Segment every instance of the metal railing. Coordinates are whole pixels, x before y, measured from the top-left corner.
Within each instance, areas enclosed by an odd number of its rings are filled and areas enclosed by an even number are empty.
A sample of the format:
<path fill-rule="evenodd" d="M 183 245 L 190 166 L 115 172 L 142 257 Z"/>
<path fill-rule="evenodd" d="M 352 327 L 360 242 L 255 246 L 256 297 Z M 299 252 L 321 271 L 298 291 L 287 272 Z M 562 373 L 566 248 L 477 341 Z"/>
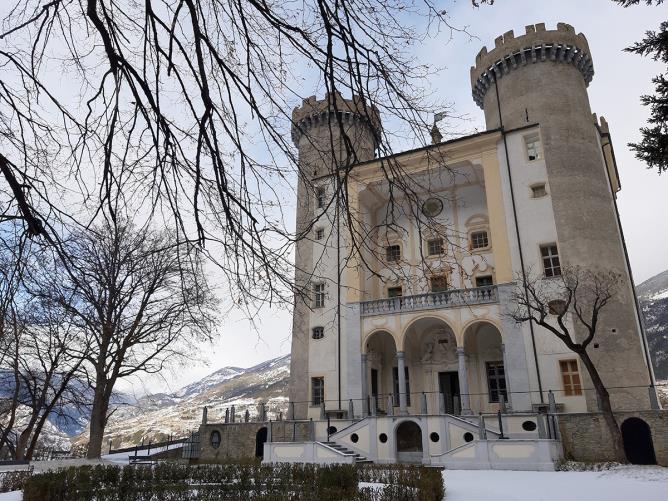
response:
<path fill-rule="evenodd" d="M 448 308 L 493 303 L 498 302 L 497 285 L 467 289 L 456 289 L 437 292 L 368 301 L 361 302 L 361 315 L 366 316 L 432 309 Z"/>

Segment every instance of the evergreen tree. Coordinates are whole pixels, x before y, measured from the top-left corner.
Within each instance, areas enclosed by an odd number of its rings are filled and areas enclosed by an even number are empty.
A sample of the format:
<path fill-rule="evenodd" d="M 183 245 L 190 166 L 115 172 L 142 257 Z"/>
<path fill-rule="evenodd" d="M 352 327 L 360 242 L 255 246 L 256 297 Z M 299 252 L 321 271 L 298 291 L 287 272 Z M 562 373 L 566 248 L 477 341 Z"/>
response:
<path fill-rule="evenodd" d="M 651 111 L 647 126 L 640 129 L 642 137 L 641 141 L 637 143 L 630 143 L 629 147 L 634 150 L 637 158 L 647 163 L 648 167 L 658 169 L 659 174 L 668 170 L 668 84 L 667 74 L 658 74 L 652 81 L 656 87 L 655 95 L 641 95 L 641 101 L 645 106 L 649 106 Z M 636 53 L 643 56 L 650 56 L 656 61 L 660 61 L 668 65 L 668 21 L 663 21 L 660 26 L 658 31 L 647 31 L 644 39 L 625 49 L 628 52 Z M 641 0 L 614 0 L 626 7 L 637 4 Z M 660 5 L 664 0 L 644 0 L 649 5 Z"/>

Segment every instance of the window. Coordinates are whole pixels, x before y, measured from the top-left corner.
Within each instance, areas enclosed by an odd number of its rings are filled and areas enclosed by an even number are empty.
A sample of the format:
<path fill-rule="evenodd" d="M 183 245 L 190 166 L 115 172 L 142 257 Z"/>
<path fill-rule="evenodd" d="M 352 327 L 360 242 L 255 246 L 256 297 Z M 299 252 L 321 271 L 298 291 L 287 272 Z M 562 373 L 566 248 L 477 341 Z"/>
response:
<path fill-rule="evenodd" d="M 314 327 L 312 330 L 312 338 L 315 339 L 322 339 L 324 336 L 324 328 L 322 327 Z"/>
<path fill-rule="evenodd" d="M 487 375 L 489 394 L 489 402 L 493 403 L 495 402 L 499 402 L 499 395 L 503 395 L 505 401 L 507 402 L 507 396 L 505 374 L 503 362 L 486 362 L 487 371 Z"/>
<path fill-rule="evenodd" d="M 532 198 L 541 198 L 546 196 L 547 194 L 546 187 L 544 183 L 540 183 L 542 184 L 538 184 L 531 186 L 532 196 Z"/>
<path fill-rule="evenodd" d="M 388 294 L 388 298 L 391 298 L 402 297 L 402 287 L 400 286 L 396 286 L 394 287 L 389 287 L 387 290 Z"/>
<path fill-rule="evenodd" d="M 316 241 L 317 240 L 322 240 L 324 237 L 324 228 L 317 228 L 315 232 Z"/>
<path fill-rule="evenodd" d="M 529 161 L 537 160 L 543 158 L 542 147 L 540 139 L 538 135 L 534 135 L 525 137 L 525 142 L 527 157 Z"/>
<path fill-rule="evenodd" d="M 321 405 L 324 401 L 324 377 L 311 377 L 312 400 L 311 405 Z"/>
<path fill-rule="evenodd" d="M 400 245 L 391 245 L 386 247 L 386 260 L 389 262 L 398 262 L 401 258 L 401 250 Z"/>
<path fill-rule="evenodd" d="M 544 271 L 544 276 L 549 278 L 550 277 L 560 276 L 561 274 L 560 262 L 558 254 L 558 250 L 556 244 L 548 244 L 540 246 L 540 250 Z"/>
<path fill-rule="evenodd" d="M 215 449 L 219 448 L 219 447 L 221 443 L 221 435 L 219 431 L 215 430 L 211 432 L 210 437 L 210 441 L 211 447 Z"/>
<path fill-rule="evenodd" d="M 325 201 L 326 193 L 324 188 L 316 188 L 316 204 L 317 208 L 324 208 L 325 204 Z"/>
<path fill-rule="evenodd" d="M 394 398 L 394 406 L 400 406 L 399 388 L 398 371 L 398 367 L 393 367 L 393 376 Z M 406 385 L 405 387 L 407 407 L 411 405 L 410 400 L 410 393 L 409 372 L 409 368 L 405 366 L 405 380 Z"/>
<path fill-rule="evenodd" d="M 434 238 L 436 239 L 431 239 L 427 241 L 427 248 L 428 256 L 434 256 L 443 254 L 444 250 L 443 245 L 443 238 Z"/>
<path fill-rule="evenodd" d="M 324 307 L 325 299 L 325 284 L 322 283 L 314 285 L 314 308 L 320 308 Z"/>
<path fill-rule="evenodd" d="M 477 231 L 472 233 L 471 234 L 471 245 L 472 249 L 481 249 L 485 248 L 489 246 L 489 241 L 487 231 Z"/>
<path fill-rule="evenodd" d="M 476 287 L 484 287 L 493 285 L 493 278 L 490 274 L 485 276 L 477 276 L 475 279 Z"/>
<path fill-rule="evenodd" d="M 563 360 L 559 361 L 565 396 L 573 396 L 582 395 L 582 390 L 578 367 L 577 360 L 573 359 L 571 360 Z"/>
<path fill-rule="evenodd" d="M 438 275 L 440 276 L 435 276 L 431 277 L 430 282 L 430 288 L 433 293 L 446 291 L 448 289 L 448 285 L 447 276 L 443 275 Z"/>

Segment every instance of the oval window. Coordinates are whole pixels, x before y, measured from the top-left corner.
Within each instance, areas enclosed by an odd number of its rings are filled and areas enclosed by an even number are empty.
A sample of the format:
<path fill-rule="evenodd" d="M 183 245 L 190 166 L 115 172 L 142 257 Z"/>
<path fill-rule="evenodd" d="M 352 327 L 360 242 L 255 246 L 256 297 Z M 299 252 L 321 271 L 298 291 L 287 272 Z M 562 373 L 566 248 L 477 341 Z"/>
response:
<path fill-rule="evenodd" d="M 535 422 L 533 421 L 527 420 L 522 423 L 522 426 L 523 430 L 531 432 L 536 430 L 537 426 Z"/>
<path fill-rule="evenodd" d="M 355 433 L 353 433 L 350 438 L 353 443 L 357 443 L 359 440 L 359 438 L 357 434 Z"/>
<path fill-rule="evenodd" d="M 440 199 L 436 198 L 429 198 L 423 203 L 422 208 L 422 213 L 427 217 L 432 218 L 438 216 L 442 212 L 443 208 L 443 203 Z"/>
<path fill-rule="evenodd" d="M 211 432 L 210 437 L 210 442 L 211 446 L 215 449 L 219 448 L 221 441 L 221 436 L 219 431 L 215 430 Z"/>
<path fill-rule="evenodd" d="M 432 432 L 430 435 L 430 440 L 435 443 L 439 442 L 440 438 L 439 434 L 435 432 Z"/>
<path fill-rule="evenodd" d="M 474 437 L 472 433 L 468 432 L 466 432 L 463 437 L 465 441 L 466 442 L 470 442 L 474 440 Z"/>
<path fill-rule="evenodd" d="M 387 435 L 385 433 L 381 433 L 379 436 L 379 441 L 382 443 L 386 443 L 388 439 Z"/>

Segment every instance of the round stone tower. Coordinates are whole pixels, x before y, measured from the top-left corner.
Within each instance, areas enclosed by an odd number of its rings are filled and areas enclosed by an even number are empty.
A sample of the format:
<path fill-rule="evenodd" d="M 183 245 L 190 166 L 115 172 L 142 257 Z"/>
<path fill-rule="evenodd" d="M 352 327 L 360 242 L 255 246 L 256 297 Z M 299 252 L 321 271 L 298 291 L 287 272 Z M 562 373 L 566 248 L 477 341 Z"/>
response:
<path fill-rule="evenodd" d="M 294 109 L 292 115 L 292 139 L 298 150 L 298 165 L 300 173 L 298 184 L 296 226 L 297 235 L 303 235 L 311 228 L 316 217 L 321 216 L 320 224 L 325 223 L 335 231 L 334 203 L 328 209 L 318 206 L 317 190 L 324 190 L 324 199 L 328 202 L 334 194 L 336 179 L 332 174 L 344 167 L 373 159 L 380 135 L 381 125 L 378 110 L 357 96 L 347 100 L 337 92 L 327 94 L 324 99 L 318 100 L 313 96 L 303 100 L 302 105 Z M 312 308 L 311 282 L 325 282 L 327 298 L 326 313 L 331 316 L 324 338 L 318 341 L 318 350 L 337 360 L 333 365 L 334 371 L 325 375 L 325 394 L 330 408 L 330 400 L 337 400 L 340 396 L 342 380 L 337 353 L 340 349 L 336 322 L 340 320 L 334 316 L 337 295 L 335 277 L 313 275 L 316 260 L 322 268 L 336 269 L 336 261 L 334 252 L 314 257 L 314 244 L 311 238 L 300 238 L 296 245 L 295 268 L 295 282 L 298 290 L 306 293 L 295 295 L 293 319 L 289 397 L 294 404 L 294 417 L 300 419 L 307 418 L 308 406 L 306 402 L 310 400 L 309 350 Z"/>
<path fill-rule="evenodd" d="M 471 68 L 472 98 L 484 110 L 487 129 L 502 128 L 506 132 L 533 124 L 539 125 L 557 234 L 560 257 L 564 265 L 578 265 L 588 269 L 614 270 L 625 277 L 614 304 L 607 305 L 595 341 L 599 347 L 591 351 L 607 386 L 628 388 L 611 390 L 612 403 L 618 408 L 648 408 L 650 377 L 623 243 L 615 206 L 613 186 L 602 152 L 601 134 L 591 111 L 587 90 L 594 74 L 593 64 L 587 40 L 583 34 L 577 34 L 572 26 L 560 22 L 555 30 L 547 30 L 542 23 L 526 27 L 526 34 L 515 38 L 512 30 L 497 38 L 493 50 L 482 49 L 476 57 L 476 66 Z M 596 407 L 590 392 L 587 400 L 590 408 Z M 585 386 L 591 388 L 591 383 L 585 380 Z M 510 165 L 511 170 L 522 167 Z"/>

